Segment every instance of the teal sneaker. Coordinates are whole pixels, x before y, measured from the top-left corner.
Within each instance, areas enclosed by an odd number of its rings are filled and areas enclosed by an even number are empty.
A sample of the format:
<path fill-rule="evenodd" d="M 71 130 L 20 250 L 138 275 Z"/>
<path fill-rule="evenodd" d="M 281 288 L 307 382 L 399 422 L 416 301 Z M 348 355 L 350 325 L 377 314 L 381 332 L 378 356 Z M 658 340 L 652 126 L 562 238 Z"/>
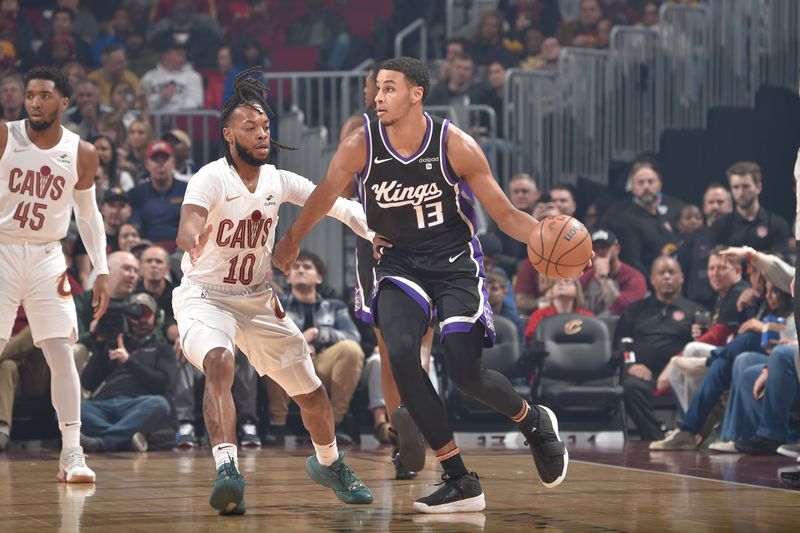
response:
<path fill-rule="evenodd" d="M 360 480 L 344 461 L 344 454 L 339 452 L 338 460 L 329 467 L 319 464 L 315 454 L 308 458 L 305 465 L 306 471 L 311 479 L 319 484 L 332 489 L 339 500 L 349 504 L 368 504 L 373 502 L 373 495 L 369 488 Z"/>
<path fill-rule="evenodd" d="M 245 513 L 246 509 L 243 497 L 244 493 L 244 477 L 239 473 L 233 459 L 218 468 L 216 480 L 209 502 L 212 507 L 218 510 L 220 515 L 240 515 Z"/>

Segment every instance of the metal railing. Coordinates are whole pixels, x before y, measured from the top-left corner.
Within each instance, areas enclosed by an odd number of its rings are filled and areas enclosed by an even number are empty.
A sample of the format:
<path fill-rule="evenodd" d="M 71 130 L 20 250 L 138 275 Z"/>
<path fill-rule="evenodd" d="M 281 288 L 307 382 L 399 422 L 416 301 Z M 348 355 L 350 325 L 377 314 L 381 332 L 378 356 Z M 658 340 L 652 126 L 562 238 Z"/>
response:
<path fill-rule="evenodd" d="M 163 112 L 159 111 L 151 112 L 149 117 L 153 131 L 153 139 L 160 139 L 165 132 L 177 128 L 186 132 L 192 141 L 192 158 L 201 165 L 220 157 L 220 112 L 212 109 L 197 109 L 177 112 Z"/>
<path fill-rule="evenodd" d="M 410 36 L 417 32 L 419 36 L 419 40 L 418 47 L 419 51 L 418 58 L 424 62 L 427 61 L 428 56 L 427 51 L 428 38 L 427 29 L 427 21 L 423 18 L 418 18 L 396 34 L 394 44 L 394 49 L 395 57 L 399 57 L 403 56 L 403 49 L 404 41 Z"/>

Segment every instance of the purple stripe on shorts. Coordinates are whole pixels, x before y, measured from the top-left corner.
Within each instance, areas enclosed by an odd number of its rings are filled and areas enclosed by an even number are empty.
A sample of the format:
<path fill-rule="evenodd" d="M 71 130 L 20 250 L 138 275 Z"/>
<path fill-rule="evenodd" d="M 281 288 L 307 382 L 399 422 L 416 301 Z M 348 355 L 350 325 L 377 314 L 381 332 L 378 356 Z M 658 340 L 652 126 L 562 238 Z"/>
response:
<path fill-rule="evenodd" d="M 371 325 L 374 324 L 372 313 L 367 311 L 366 309 L 356 309 L 355 314 L 356 318 L 357 318 L 363 322 Z"/>
<path fill-rule="evenodd" d="M 442 329 L 441 334 L 442 341 L 445 336 L 451 333 L 469 333 L 474 325 L 474 322 L 464 321 L 457 321 L 446 324 Z M 483 313 L 477 320 L 482 323 L 485 331 L 484 342 L 484 347 L 489 348 L 495 345 L 496 335 L 494 328 L 487 325 L 490 321 Z M 493 325 L 493 318 L 491 318 L 491 322 Z"/>
<path fill-rule="evenodd" d="M 370 306 L 373 317 L 377 316 L 377 311 L 376 307 L 380 292 L 380 286 L 384 280 L 390 281 L 398 287 L 418 304 L 424 312 L 426 316 L 426 321 L 430 323 L 431 311 L 431 307 L 426 298 L 427 295 L 420 294 L 416 289 L 404 282 L 399 278 L 391 276 L 385 276 L 376 284 L 377 290 L 375 293 Z"/>

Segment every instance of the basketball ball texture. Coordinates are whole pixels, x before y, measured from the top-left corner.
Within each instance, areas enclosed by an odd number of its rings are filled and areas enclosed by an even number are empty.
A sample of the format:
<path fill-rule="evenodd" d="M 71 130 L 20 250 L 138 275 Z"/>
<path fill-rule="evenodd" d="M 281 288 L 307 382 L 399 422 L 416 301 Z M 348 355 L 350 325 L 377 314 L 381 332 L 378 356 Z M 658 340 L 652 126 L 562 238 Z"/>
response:
<path fill-rule="evenodd" d="M 536 270 L 544 276 L 555 279 L 565 279 L 578 277 L 586 267 L 592 255 L 592 242 L 590 234 L 584 225 L 575 218 L 565 215 L 544 217 L 529 236 L 527 249 L 529 259 Z"/>

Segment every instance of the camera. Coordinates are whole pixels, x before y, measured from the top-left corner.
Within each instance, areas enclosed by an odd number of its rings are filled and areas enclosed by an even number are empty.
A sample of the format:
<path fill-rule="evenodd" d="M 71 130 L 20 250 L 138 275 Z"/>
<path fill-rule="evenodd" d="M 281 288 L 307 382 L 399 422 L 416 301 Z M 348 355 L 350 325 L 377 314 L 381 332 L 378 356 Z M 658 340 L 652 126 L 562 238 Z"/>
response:
<path fill-rule="evenodd" d="M 106 313 L 101 319 L 98 324 L 95 333 L 98 340 L 115 339 L 118 334 L 127 334 L 129 330 L 127 318 L 139 319 L 148 311 L 147 306 L 141 303 L 131 302 L 127 300 L 121 301 L 110 301 Z"/>

